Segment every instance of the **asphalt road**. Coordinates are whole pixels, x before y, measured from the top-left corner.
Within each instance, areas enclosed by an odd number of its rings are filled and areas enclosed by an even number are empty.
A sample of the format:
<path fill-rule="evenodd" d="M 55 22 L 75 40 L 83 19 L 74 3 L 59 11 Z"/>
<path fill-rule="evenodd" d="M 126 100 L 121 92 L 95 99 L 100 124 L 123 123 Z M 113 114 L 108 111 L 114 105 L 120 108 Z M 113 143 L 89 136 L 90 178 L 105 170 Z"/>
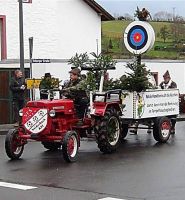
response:
<path fill-rule="evenodd" d="M 167 144 L 158 144 L 153 138 L 152 134 L 147 134 L 145 130 L 139 130 L 139 135 L 128 135 L 125 141 L 120 147 L 116 153 L 109 155 L 104 155 L 100 153 L 95 141 L 83 141 L 80 149 L 78 161 L 72 164 L 65 163 L 63 159 L 61 151 L 54 152 L 50 152 L 44 149 L 40 143 L 33 142 L 26 145 L 21 160 L 15 161 L 9 161 L 5 153 L 4 146 L 4 140 L 5 136 L 0 136 L 0 182 L 19 184 L 26 186 L 33 186 L 37 188 L 27 190 L 15 189 L 0 186 L 0 200 L 55 200 L 98 200 L 104 198 L 107 200 L 119 199 L 123 200 L 136 200 L 140 199 L 147 200 L 185 200 L 185 137 L 184 131 L 185 129 L 185 122 L 177 122 L 176 135 L 171 137 Z"/>

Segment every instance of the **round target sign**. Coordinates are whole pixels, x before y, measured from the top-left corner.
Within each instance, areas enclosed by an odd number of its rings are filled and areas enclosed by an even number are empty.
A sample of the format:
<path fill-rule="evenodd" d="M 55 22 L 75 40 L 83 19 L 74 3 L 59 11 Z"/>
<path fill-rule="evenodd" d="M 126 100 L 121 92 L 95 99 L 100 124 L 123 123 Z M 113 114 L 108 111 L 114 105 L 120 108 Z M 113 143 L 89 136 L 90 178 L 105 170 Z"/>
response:
<path fill-rule="evenodd" d="M 154 31 L 152 27 L 148 22 L 139 21 L 135 21 L 128 25 L 124 33 L 124 42 L 126 47 L 131 53 L 136 54 L 140 54 L 144 53 L 152 48 L 155 41 L 155 35 Z"/>

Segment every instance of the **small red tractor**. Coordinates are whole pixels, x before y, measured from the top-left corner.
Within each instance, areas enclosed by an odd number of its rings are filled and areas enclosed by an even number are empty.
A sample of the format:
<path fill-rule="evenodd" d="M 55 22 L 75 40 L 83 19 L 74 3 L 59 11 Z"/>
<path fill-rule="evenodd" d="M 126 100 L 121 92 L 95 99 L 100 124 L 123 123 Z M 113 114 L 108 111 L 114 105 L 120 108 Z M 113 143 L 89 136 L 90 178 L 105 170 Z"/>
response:
<path fill-rule="evenodd" d="M 29 101 L 24 108 L 20 111 L 20 115 L 22 118 L 22 123 L 18 128 L 9 130 L 6 136 L 5 143 L 5 149 L 7 154 L 10 159 L 19 159 L 23 152 L 25 144 L 30 140 L 39 141 L 46 149 L 55 150 L 62 148 L 63 158 L 68 162 L 72 162 L 76 160 L 77 155 L 80 144 L 80 138 L 95 135 L 100 151 L 106 153 L 110 153 L 116 149 L 120 140 L 121 125 L 119 120 L 120 110 L 119 106 L 121 102 L 121 89 L 116 91 L 111 91 L 104 93 L 96 93 L 92 95 L 89 111 L 87 111 L 85 116 L 82 121 L 79 121 L 76 112 L 76 108 L 72 99 L 58 99 Z"/>

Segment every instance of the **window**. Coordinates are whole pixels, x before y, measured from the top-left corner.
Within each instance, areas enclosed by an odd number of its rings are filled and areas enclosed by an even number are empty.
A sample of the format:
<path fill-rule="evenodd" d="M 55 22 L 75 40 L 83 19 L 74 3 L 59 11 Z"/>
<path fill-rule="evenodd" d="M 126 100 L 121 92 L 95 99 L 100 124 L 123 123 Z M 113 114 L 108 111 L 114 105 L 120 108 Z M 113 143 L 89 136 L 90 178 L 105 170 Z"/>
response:
<path fill-rule="evenodd" d="M 156 86 L 158 86 L 158 72 L 151 72 L 151 73 L 153 76 L 156 82 Z"/>
<path fill-rule="evenodd" d="M 2 15 L 0 15 L 0 60 L 7 59 L 7 54 L 6 39 L 6 16 Z"/>

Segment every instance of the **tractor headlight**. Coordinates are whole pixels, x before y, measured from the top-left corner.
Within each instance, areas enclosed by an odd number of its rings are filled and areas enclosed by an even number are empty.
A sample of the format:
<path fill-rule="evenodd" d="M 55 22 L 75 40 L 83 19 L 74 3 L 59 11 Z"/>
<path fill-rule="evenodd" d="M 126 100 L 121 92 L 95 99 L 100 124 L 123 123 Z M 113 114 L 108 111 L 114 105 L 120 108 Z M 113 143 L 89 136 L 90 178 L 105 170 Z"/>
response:
<path fill-rule="evenodd" d="M 19 110 L 19 116 L 22 117 L 23 115 L 23 109 Z"/>
<path fill-rule="evenodd" d="M 55 110 L 50 110 L 49 114 L 51 118 L 52 117 L 55 117 L 56 113 Z"/>

